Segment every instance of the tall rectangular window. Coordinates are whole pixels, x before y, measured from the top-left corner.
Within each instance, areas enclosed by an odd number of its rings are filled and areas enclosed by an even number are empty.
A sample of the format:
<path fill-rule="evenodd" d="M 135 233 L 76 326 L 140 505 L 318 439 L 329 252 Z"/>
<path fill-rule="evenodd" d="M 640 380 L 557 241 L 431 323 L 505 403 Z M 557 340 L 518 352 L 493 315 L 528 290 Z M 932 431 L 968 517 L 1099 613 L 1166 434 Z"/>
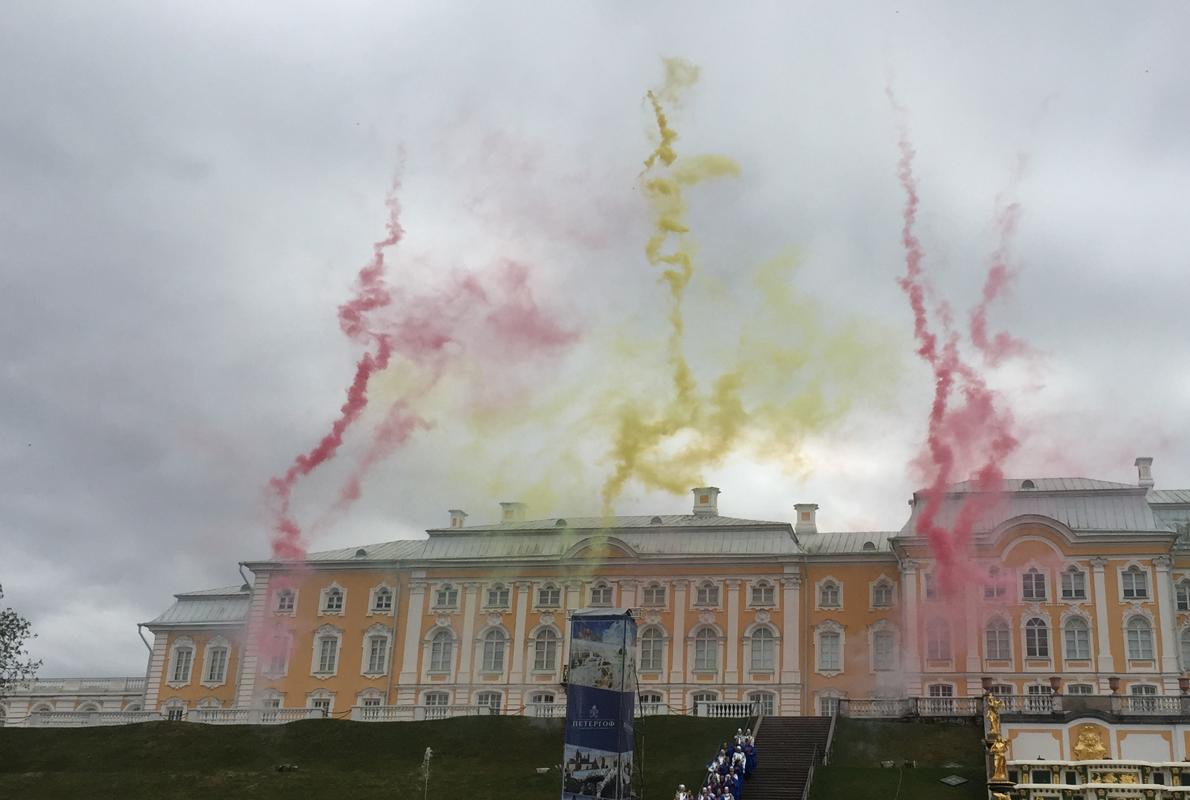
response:
<path fill-rule="evenodd" d="M 1031 568 L 1022 574 L 1022 599 L 1027 600 L 1043 601 L 1047 598 L 1044 574 L 1035 568 Z"/>
<path fill-rule="evenodd" d="M 318 672 L 324 674 L 335 673 L 337 664 L 337 640 L 333 638 L 322 638 L 318 640 L 319 650 Z"/>
<path fill-rule="evenodd" d="M 206 681 L 210 683 L 219 683 L 224 682 L 226 671 L 228 652 L 226 648 L 218 647 L 209 651 L 209 663 L 207 672 Z"/>
<path fill-rule="evenodd" d="M 640 660 L 638 667 L 641 672 L 661 672 L 664 639 L 663 634 L 655 628 L 649 628 L 642 633 L 639 640 L 641 649 Z"/>
<path fill-rule="evenodd" d="M 191 666 L 193 655 L 193 650 L 189 648 L 180 648 L 175 651 L 175 664 L 172 678 L 172 682 L 178 683 L 187 682 L 189 679 Z"/>
<path fill-rule="evenodd" d="M 1061 576 L 1061 591 L 1062 599 L 1067 600 L 1076 600 L 1086 599 L 1086 574 L 1073 566 L 1063 572 Z"/>
<path fill-rule="evenodd" d="M 841 641 L 839 633 L 832 631 L 824 631 L 819 634 L 819 671 L 836 671 L 840 670 L 841 658 L 840 647 Z"/>
<path fill-rule="evenodd" d="M 873 636 L 873 669 L 877 671 L 889 671 L 894 669 L 894 637 L 891 631 L 878 631 Z"/>
<path fill-rule="evenodd" d="M 371 674 L 379 674 L 385 672 L 387 657 L 387 638 L 383 636 L 373 636 L 369 638 L 368 659 L 368 665 L 367 672 Z"/>

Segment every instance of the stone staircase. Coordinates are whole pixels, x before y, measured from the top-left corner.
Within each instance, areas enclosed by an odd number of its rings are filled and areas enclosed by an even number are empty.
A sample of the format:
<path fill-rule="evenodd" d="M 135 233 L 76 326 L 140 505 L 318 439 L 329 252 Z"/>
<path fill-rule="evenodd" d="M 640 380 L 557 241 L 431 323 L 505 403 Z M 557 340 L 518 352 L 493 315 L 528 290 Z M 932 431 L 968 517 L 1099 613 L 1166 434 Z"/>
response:
<path fill-rule="evenodd" d="M 801 800 L 812 764 L 821 764 L 826 749 L 831 721 L 831 717 L 786 717 L 770 716 L 764 718 L 756 739 L 758 758 L 757 768 L 744 789 L 745 800 Z"/>

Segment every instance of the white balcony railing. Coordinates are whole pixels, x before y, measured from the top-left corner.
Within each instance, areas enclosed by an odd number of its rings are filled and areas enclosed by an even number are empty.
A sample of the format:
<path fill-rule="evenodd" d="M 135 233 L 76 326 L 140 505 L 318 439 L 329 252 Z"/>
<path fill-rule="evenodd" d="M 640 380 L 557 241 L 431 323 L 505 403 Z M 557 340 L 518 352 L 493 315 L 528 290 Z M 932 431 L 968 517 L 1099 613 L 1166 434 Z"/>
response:
<path fill-rule="evenodd" d="M 85 712 L 71 711 L 40 711 L 29 714 L 27 725 L 31 727 L 79 727 L 108 726 L 130 724 L 162 720 L 162 715 L 156 712 L 108 711 Z"/>
<path fill-rule="evenodd" d="M 17 683 L 12 694 L 19 695 L 57 694 L 66 693 L 107 694 L 135 694 L 144 692 L 146 682 L 144 678 L 117 677 L 113 678 L 70 678 L 38 679 Z"/>
<path fill-rule="evenodd" d="M 1183 706 L 1183 698 L 1179 696 L 1135 695 L 1123 695 L 1115 697 L 1115 702 L 1118 706 L 1118 713 L 1131 714 L 1181 715 Z"/>
<path fill-rule="evenodd" d="M 638 716 L 651 716 L 668 715 L 670 712 L 669 706 L 664 703 L 641 703 L 638 707 Z"/>
<path fill-rule="evenodd" d="M 566 716 L 567 703 L 526 703 L 524 710 L 524 716 L 544 718 L 561 718 Z"/>
<path fill-rule="evenodd" d="M 480 716 L 493 714 L 494 710 L 488 705 L 420 705 L 408 704 L 406 705 L 382 705 L 352 706 L 351 711 L 351 720 L 377 722 L 392 721 L 417 721 L 443 719 L 467 716 Z"/>
<path fill-rule="evenodd" d="M 757 715 L 759 704 L 747 702 L 702 701 L 696 704 L 696 715 L 701 717 L 738 719 Z"/>

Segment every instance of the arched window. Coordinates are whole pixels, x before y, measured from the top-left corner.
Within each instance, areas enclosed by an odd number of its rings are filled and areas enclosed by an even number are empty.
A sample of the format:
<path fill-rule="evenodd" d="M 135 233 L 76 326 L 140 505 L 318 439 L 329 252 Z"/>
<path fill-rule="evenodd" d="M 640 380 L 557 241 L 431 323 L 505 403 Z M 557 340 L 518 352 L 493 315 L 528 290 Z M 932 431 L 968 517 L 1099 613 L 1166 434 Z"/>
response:
<path fill-rule="evenodd" d="M 751 592 L 751 604 L 754 606 L 771 606 L 775 604 L 775 588 L 773 584 L 768 581 L 762 580 L 752 585 Z"/>
<path fill-rule="evenodd" d="M 1152 628 L 1147 619 L 1141 616 L 1133 616 L 1128 622 L 1126 627 L 1127 649 L 1127 657 L 1132 660 L 1153 660 L 1154 654 Z"/>
<path fill-rule="evenodd" d="M 486 607 L 493 608 L 506 608 L 510 607 L 510 589 L 506 585 L 500 584 L 493 584 L 487 591 Z"/>
<path fill-rule="evenodd" d="M 185 702 L 177 699 L 171 699 L 164 704 L 163 707 L 165 718 L 170 721 L 181 721 L 185 719 L 186 713 L 186 706 Z"/>
<path fill-rule="evenodd" d="M 718 693 L 707 691 L 693 693 L 692 700 L 695 714 L 699 714 L 701 705 L 705 704 L 717 702 L 718 698 Z"/>
<path fill-rule="evenodd" d="M 126 712 L 131 713 L 141 712 L 143 708 L 142 704 L 138 702 L 132 702 L 126 706 L 123 710 Z"/>
<path fill-rule="evenodd" d="M 506 640 L 504 632 L 499 629 L 492 629 L 484 636 L 483 641 L 482 672 L 502 672 L 504 668 Z"/>
<path fill-rule="evenodd" d="M 94 703 L 88 702 L 89 703 L 84 703 L 78 707 L 77 711 L 81 713 L 92 713 L 100 711 L 98 705 Z"/>
<path fill-rule="evenodd" d="M 818 594 L 819 604 L 820 608 L 838 608 L 841 604 L 841 593 L 839 584 L 832 580 L 827 580 L 820 585 Z"/>
<path fill-rule="evenodd" d="M 664 704 L 664 698 L 660 692 L 647 691 L 643 691 L 638 694 L 638 702 L 639 714 L 642 716 L 661 714 L 667 710 Z"/>
<path fill-rule="evenodd" d="M 718 636 L 712 628 L 703 628 L 695 635 L 695 647 L 694 670 L 698 672 L 713 672 L 717 670 Z"/>
<path fill-rule="evenodd" d="M 893 606 L 894 598 L 893 586 L 890 580 L 882 578 L 872 584 L 871 595 L 871 605 L 876 608 L 886 608 Z"/>
<path fill-rule="evenodd" d="M 561 606 L 561 593 L 559 587 L 553 584 L 545 584 L 538 589 L 538 598 L 537 603 L 538 607 L 549 608 L 556 608 Z"/>
<path fill-rule="evenodd" d="M 610 585 L 604 582 L 599 582 L 592 587 L 591 592 L 591 606 L 610 606 L 612 603 L 612 589 Z"/>
<path fill-rule="evenodd" d="M 275 594 L 275 604 L 274 608 L 277 613 L 294 613 L 296 602 L 296 595 L 293 589 L 282 589 Z"/>
<path fill-rule="evenodd" d="M 1149 595 L 1147 584 L 1147 574 L 1136 566 L 1132 566 L 1121 573 L 1122 597 L 1127 600 L 1138 599 L 1147 599 Z"/>
<path fill-rule="evenodd" d="M 947 622 L 938 618 L 929 622 L 926 627 L 927 651 L 927 659 L 934 661 L 944 661 L 951 659 L 951 643 L 950 628 Z"/>
<path fill-rule="evenodd" d="M 556 632 L 551 629 L 547 628 L 542 630 L 537 634 L 534 645 L 534 670 L 541 671 L 551 671 L 556 670 L 558 642 L 559 638 Z"/>
<path fill-rule="evenodd" d="M 478 693 L 476 701 L 478 706 L 490 708 L 492 714 L 499 714 L 502 706 L 502 693 L 494 691 L 485 691 Z"/>
<path fill-rule="evenodd" d="M 1045 579 L 1045 574 L 1036 568 L 1030 568 L 1022 574 L 1022 599 L 1029 601 L 1043 601 L 1047 598 Z"/>
<path fill-rule="evenodd" d="M 431 640 L 431 649 L 430 672 L 449 672 L 453 664 L 453 636 L 449 630 L 444 629 L 437 632 Z"/>
<path fill-rule="evenodd" d="M 1176 606 L 1178 611 L 1190 611 L 1190 580 L 1181 580 L 1176 585 Z"/>
<path fill-rule="evenodd" d="M 532 716 L 539 717 L 551 717 L 555 716 L 555 695 L 550 692 L 535 692 L 530 695 L 530 701 L 529 706 Z"/>
<path fill-rule="evenodd" d="M 1008 623 L 1000 618 L 994 618 L 987 625 L 985 632 L 985 658 L 989 660 L 1006 661 L 1011 659 L 1011 637 Z"/>
<path fill-rule="evenodd" d="M 748 701 L 754 706 L 752 714 L 758 713 L 767 716 L 775 715 L 775 696 L 773 693 L 764 691 L 751 692 L 747 697 Z"/>
<path fill-rule="evenodd" d="M 1090 660 L 1090 634 L 1088 622 L 1081 617 L 1071 617 L 1064 623 L 1064 655 L 1067 660 Z"/>
<path fill-rule="evenodd" d="M 442 608 L 453 608 L 457 607 L 458 599 L 458 590 L 452 584 L 444 584 L 438 588 L 435 594 L 435 607 Z"/>
<path fill-rule="evenodd" d="M 649 627 L 644 630 L 639 637 L 640 647 L 640 658 L 638 666 L 639 671 L 646 672 L 660 672 L 662 668 L 662 662 L 664 646 L 664 634 L 657 627 Z"/>
<path fill-rule="evenodd" d="M 1085 600 L 1087 596 L 1086 591 L 1086 573 L 1072 565 L 1061 573 L 1061 596 L 1063 600 Z"/>
<path fill-rule="evenodd" d="M 643 593 L 643 605 L 650 607 L 664 607 L 666 602 L 666 590 L 664 586 L 654 581 L 645 587 Z"/>
<path fill-rule="evenodd" d="M 383 613 L 391 612 L 393 607 L 393 592 L 387 587 L 383 586 L 376 589 L 373 596 L 372 611 Z"/>
<path fill-rule="evenodd" d="M 718 604 L 719 600 L 719 589 L 717 585 L 710 581 L 704 581 L 698 585 L 696 592 L 696 605 L 705 606 L 714 606 Z"/>
<path fill-rule="evenodd" d="M 1048 626 L 1045 621 L 1039 618 L 1031 618 L 1025 623 L 1026 657 L 1033 658 L 1049 658 L 1049 635 Z"/>
<path fill-rule="evenodd" d="M 775 659 L 775 638 L 773 632 L 767 628 L 759 628 L 752 632 L 751 643 L 751 670 L 757 672 L 770 671 L 774 669 Z"/>

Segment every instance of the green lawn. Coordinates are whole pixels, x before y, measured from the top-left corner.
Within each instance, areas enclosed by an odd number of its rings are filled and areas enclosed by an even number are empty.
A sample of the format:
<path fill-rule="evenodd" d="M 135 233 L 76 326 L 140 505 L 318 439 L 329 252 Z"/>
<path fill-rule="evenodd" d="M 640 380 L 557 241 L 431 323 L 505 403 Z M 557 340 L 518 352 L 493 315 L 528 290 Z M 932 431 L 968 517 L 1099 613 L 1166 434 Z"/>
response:
<path fill-rule="evenodd" d="M 987 794 L 981 729 L 975 724 L 960 724 L 892 721 L 866 721 L 838 719 L 829 766 L 816 769 L 810 800 L 893 800 L 898 796 L 904 800 L 986 800 Z M 968 779 L 968 783 L 952 788 L 938 779 L 954 773 Z M 898 767 L 891 769 L 881 768 L 880 761 L 895 761 Z M 906 760 L 917 762 L 916 768 L 901 767 Z M 941 765 L 952 762 L 961 766 L 946 768 Z"/>
<path fill-rule="evenodd" d="M 429 797 L 442 800 L 482 796 L 486 800 L 555 800 L 560 794 L 559 764 L 562 752 L 562 721 L 506 717 L 488 717 L 413 723 L 359 723 L 337 720 L 309 720 L 278 726 L 215 726 L 177 722 L 158 722 L 129 726 L 75 729 L 0 729 L 0 798 L 31 800 L 70 798 L 173 799 L 298 798 L 305 800 L 332 797 L 358 799 L 421 796 L 420 766 L 426 746 L 434 748 Z M 644 787 L 650 800 L 670 797 L 677 783 L 698 783 L 713 750 L 743 722 L 666 716 L 637 720 L 638 755 L 643 745 Z M 278 764 L 297 764 L 297 772 L 276 772 Z M 537 775 L 536 767 L 551 767 L 549 774 Z"/>

